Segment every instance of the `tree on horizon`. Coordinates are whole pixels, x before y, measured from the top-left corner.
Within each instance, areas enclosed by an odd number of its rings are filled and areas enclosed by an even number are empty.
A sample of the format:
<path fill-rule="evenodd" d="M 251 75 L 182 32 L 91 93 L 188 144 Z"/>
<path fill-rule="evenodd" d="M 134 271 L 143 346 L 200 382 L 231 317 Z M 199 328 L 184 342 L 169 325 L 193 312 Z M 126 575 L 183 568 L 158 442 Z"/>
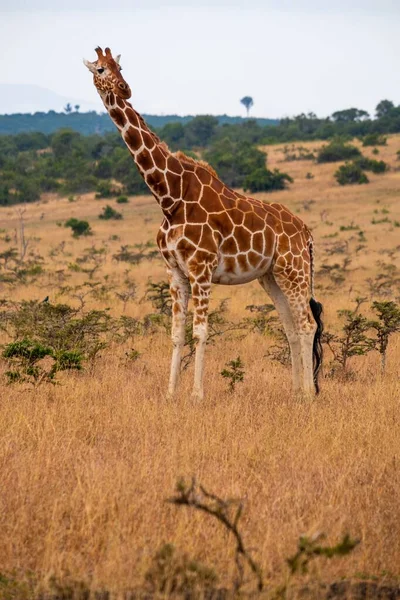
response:
<path fill-rule="evenodd" d="M 249 96 L 245 96 L 239 101 L 246 107 L 247 117 L 249 117 L 249 112 L 252 107 L 254 104 L 253 98 Z"/>

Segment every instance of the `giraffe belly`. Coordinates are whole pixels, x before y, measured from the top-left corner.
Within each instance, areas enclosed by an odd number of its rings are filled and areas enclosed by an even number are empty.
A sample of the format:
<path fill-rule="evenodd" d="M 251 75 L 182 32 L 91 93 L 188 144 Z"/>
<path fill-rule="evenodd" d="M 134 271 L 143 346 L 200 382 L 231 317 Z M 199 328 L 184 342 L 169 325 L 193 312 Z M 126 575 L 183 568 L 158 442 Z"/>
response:
<path fill-rule="evenodd" d="M 250 282 L 264 275 L 269 270 L 272 260 L 253 253 L 250 257 L 246 255 L 228 256 L 221 256 L 218 265 L 213 274 L 212 279 L 213 283 L 225 285 L 236 285 Z"/>

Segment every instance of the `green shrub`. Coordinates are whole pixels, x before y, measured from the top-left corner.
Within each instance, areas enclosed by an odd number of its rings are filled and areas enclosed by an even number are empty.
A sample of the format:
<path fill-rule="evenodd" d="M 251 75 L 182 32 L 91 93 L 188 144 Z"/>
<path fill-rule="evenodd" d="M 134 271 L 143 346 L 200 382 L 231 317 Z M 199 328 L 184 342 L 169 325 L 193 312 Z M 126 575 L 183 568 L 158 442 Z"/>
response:
<path fill-rule="evenodd" d="M 83 220 L 79 220 L 75 218 L 71 218 L 63 225 L 72 229 L 74 237 L 78 237 L 83 236 L 92 235 L 91 227 L 88 222 Z"/>
<path fill-rule="evenodd" d="M 218 175 L 225 184 L 231 187 L 242 187 L 247 176 L 257 169 L 265 169 L 266 155 L 255 147 L 246 142 L 237 142 L 226 138 L 217 141 L 205 152 L 204 159 L 217 171 Z"/>
<path fill-rule="evenodd" d="M 334 141 L 329 144 L 321 148 L 318 153 L 317 158 L 317 162 L 319 163 L 338 162 L 336 161 L 348 160 L 360 156 L 361 154 L 360 150 L 356 147 L 350 144 L 345 144 L 342 142 Z"/>
<path fill-rule="evenodd" d="M 374 159 L 370 159 L 366 157 L 362 156 L 354 160 L 354 163 L 360 167 L 361 169 L 370 171 L 377 174 L 382 173 L 388 170 L 388 165 L 382 160 L 379 161 Z"/>
<path fill-rule="evenodd" d="M 369 133 L 362 139 L 362 143 L 364 147 L 369 146 L 379 146 L 377 145 L 383 146 L 387 145 L 387 137 L 383 136 L 378 133 Z"/>
<path fill-rule="evenodd" d="M 125 204 L 129 202 L 128 196 L 122 195 L 116 198 L 116 202 L 119 204 Z"/>
<path fill-rule="evenodd" d="M 103 211 L 99 216 L 100 219 L 107 220 L 113 219 L 114 220 L 121 220 L 123 217 L 123 215 L 114 209 L 109 205 L 105 206 L 107 207 L 103 207 Z"/>
<path fill-rule="evenodd" d="M 264 167 L 260 167 L 252 172 L 245 178 L 243 186 L 245 191 L 249 190 L 251 193 L 265 191 L 271 191 L 286 189 L 286 182 L 293 182 L 293 179 L 286 173 L 280 172 L 277 168 L 273 171 L 269 170 Z"/>
<path fill-rule="evenodd" d="M 76 351 L 55 350 L 49 346 L 39 342 L 26 338 L 5 345 L 2 355 L 13 369 L 5 372 L 9 384 L 27 382 L 34 385 L 38 385 L 43 382 L 54 382 L 55 377 L 57 372 L 67 370 L 81 370 L 83 357 L 80 352 Z M 40 362 L 46 358 L 51 359 L 45 363 Z"/>
<path fill-rule="evenodd" d="M 114 188 L 112 186 L 110 182 L 106 181 L 101 181 L 97 184 L 96 189 L 96 193 L 95 195 L 96 199 L 105 198 L 109 198 L 114 197 L 117 195 L 118 191 Z"/>
<path fill-rule="evenodd" d="M 361 167 L 353 162 L 340 166 L 334 175 L 337 181 L 340 185 L 361 184 L 370 183 L 366 175 L 362 170 Z"/>

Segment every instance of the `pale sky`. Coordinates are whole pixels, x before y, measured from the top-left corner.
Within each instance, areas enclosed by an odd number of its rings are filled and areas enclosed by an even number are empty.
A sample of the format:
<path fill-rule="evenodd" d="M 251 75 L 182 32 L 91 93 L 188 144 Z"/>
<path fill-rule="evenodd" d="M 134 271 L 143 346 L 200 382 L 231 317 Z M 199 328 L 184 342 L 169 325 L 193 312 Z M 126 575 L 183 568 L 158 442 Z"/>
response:
<path fill-rule="evenodd" d="M 148 0 L 0 0 L 0 36 L 3 58 L 0 73 L 0 84 L 35 84 L 67 97 L 83 100 L 102 111 L 102 105 L 93 86 L 91 75 L 82 63 L 82 57 L 95 61 L 94 46 L 110 46 L 114 54 L 122 53 L 123 73 L 132 90 L 132 104 L 140 112 L 155 114 L 245 114 L 239 101 L 245 94 L 254 97 L 253 115 L 273 118 L 313 111 L 321 117 L 352 106 L 373 112 L 377 103 L 385 97 L 400 105 L 399 35 L 400 29 L 400 0 L 394 0 L 216 0 L 212 1 Z"/>

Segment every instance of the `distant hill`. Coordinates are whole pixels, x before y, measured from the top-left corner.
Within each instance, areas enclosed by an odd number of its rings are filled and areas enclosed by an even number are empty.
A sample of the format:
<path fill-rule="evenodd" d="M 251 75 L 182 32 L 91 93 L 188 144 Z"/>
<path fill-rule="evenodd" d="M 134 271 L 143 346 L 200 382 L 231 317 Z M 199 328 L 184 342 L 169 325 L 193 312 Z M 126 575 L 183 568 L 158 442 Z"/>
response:
<path fill-rule="evenodd" d="M 64 112 L 57 112 L 51 110 L 48 112 L 37 112 L 33 114 L 24 113 L 0 115 L 0 134 L 12 134 L 38 131 L 47 134 L 51 133 L 62 128 L 69 128 L 77 131 L 84 135 L 95 134 L 101 134 L 110 131 L 115 131 L 115 126 L 107 113 L 99 114 L 94 111 L 88 112 L 73 112 L 68 114 Z M 182 116 L 174 115 L 169 115 L 161 116 L 144 114 L 143 116 L 150 127 L 156 128 L 160 128 L 168 123 L 177 122 L 184 124 L 193 119 L 193 115 Z M 241 123 L 247 120 L 240 117 L 232 117 L 225 115 L 216 116 L 220 124 L 232 124 Z M 260 126 L 270 125 L 276 125 L 280 122 L 274 119 L 254 118 Z"/>
<path fill-rule="evenodd" d="M 48 112 L 49 110 L 62 111 L 68 102 L 73 106 L 78 105 L 82 111 L 96 110 L 97 104 L 74 98 L 62 96 L 50 90 L 36 85 L 26 84 L 4 84 L 0 83 L 0 114 L 33 113 L 40 111 Z"/>

